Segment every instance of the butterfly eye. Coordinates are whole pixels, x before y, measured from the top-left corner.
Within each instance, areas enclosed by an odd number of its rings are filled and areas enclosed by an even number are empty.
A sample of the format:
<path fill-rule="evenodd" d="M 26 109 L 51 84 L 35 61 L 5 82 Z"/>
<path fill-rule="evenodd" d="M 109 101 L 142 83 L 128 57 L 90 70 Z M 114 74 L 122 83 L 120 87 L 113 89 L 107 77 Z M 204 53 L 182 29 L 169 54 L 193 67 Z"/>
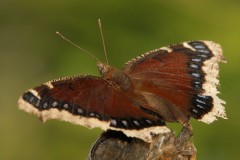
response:
<path fill-rule="evenodd" d="M 98 62 L 97 65 L 99 71 L 102 77 L 106 77 L 106 76 L 109 71 L 113 69 L 111 66 L 103 64 L 103 63 Z"/>

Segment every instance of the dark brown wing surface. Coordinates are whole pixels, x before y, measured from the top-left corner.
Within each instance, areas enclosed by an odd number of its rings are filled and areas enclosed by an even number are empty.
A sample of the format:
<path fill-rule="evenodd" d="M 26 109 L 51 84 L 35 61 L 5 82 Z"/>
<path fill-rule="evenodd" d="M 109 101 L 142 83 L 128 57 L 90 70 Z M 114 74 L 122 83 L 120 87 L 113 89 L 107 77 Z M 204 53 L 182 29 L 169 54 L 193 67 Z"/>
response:
<path fill-rule="evenodd" d="M 129 76 L 132 80 L 133 84 L 136 84 L 136 91 L 146 95 L 146 99 L 149 99 L 149 103 L 153 102 L 149 109 L 152 109 L 160 114 L 167 114 L 162 116 L 166 119 L 172 119 L 172 116 L 181 116 L 175 119 L 187 120 L 191 116 L 204 122 L 210 123 L 217 118 L 214 117 L 225 117 L 225 113 L 222 104 L 224 101 L 220 100 L 216 95 L 218 92 L 216 88 L 218 84 L 218 63 L 224 60 L 220 45 L 207 41 L 194 41 L 190 42 L 187 42 L 166 47 L 151 51 L 136 58 L 128 62 L 123 69 Z M 158 104 L 153 104 L 155 99 Z"/>
<path fill-rule="evenodd" d="M 90 76 L 79 76 L 75 77 L 57 80 L 46 83 L 29 90 L 20 97 L 19 102 L 20 108 L 24 110 L 35 114 L 44 120 L 51 119 L 57 119 L 71 122 L 77 124 L 83 125 L 91 128 L 94 127 L 99 127 L 105 130 L 110 129 L 123 131 L 126 135 L 141 138 L 149 142 L 151 132 L 158 133 L 161 131 L 165 132 L 169 131 L 165 126 L 165 122 L 155 116 L 145 113 L 141 106 L 127 97 L 118 89 L 115 86 L 101 78 Z M 136 131 L 143 131 L 140 135 L 140 133 L 135 134 Z"/>

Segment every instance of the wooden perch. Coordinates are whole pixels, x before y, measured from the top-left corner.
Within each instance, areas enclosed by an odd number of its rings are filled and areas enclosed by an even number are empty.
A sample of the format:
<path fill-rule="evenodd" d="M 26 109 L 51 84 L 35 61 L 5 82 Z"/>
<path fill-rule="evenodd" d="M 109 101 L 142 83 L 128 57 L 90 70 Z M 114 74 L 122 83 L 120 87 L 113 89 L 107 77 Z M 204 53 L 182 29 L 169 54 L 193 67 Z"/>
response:
<path fill-rule="evenodd" d="M 154 134 L 152 143 L 147 143 L 139 139 L 135 138 L 131 138 L 127 137 L 121 132 L 109 130 L 103 133 L 100 137 L 95 143 L 92 148 L 87 159 L 88 160 L 196 160 L 196 150 L 190 138 L 192 134 L 191 129 L 183 128 L 179 135 L 177 137 L 174 132 L 167 133 L 163 134 L 155 135 Z"/>

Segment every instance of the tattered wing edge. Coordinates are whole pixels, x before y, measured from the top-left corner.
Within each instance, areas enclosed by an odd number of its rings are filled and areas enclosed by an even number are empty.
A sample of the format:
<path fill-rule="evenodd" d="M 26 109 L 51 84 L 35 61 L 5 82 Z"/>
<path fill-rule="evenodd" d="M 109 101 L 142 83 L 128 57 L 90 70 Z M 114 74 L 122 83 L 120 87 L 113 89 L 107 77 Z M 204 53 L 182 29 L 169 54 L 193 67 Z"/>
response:
<path fill-rule="evenodd" d="M 213 107 L 211 111 L 206 114 L 200 119 L 198 120 L 207 123 L 211 123 L 218 119 L 215 117 L 220 117 L 224 119 L 227 119 L 224 106 L 223 105 L 227 103 L 221 99 L 216 95 L 219 93 L 221 93 L 217 90 L 217 86 L 219 85 L 218 75 L 219 77 L 219 64 L 217 63 L 221 62 L 226 63 L 226 61 L 224 57 L 223 56 L 222 49 L 220 45 L 215 43 L 211 41 L 201 41 L 205 43 L 212 52 L 214 56 L 204 62 L 204 64 L 202 67 L 202 69 L 206 75 L 205 76 L 205 81 L 203 84 L 203 88 L 205 91 L 203 94 L 203 95 L 212 96 L 213 100 Z"/>
<path fill-rule="evenodd" d="M 152 141 L 152 135 L 155 134 L 166 133 L 170 132 L 170 129 L 165 126 L 155 126 L 137 130 L 130 130 L 118 128 L 111 127 L 110 125 L 110 121 L 101 121 L 96 118 L 90 117 L 92 118 L 86 118 L 81 116 L 73 115 L 72 114 L 68 112 L 63 110 L 61 111 L 55 108 L 52 108 L 48 110 L 42 111 L 40 111 L 27 102 L 26 102 L 20 97 L 18 102 L 19 106 L 19 109 L 23 110 L 27 112 L 35 115 L 43 120 L 44 122 L 49 119 L 55 119 L 63 121 L 70 122 L 74 124 L 81 125 L 89 128 L 93 128 L 98 127 L 104 130 L 108 130 L 108 129 L 112 130 L 121 131 L 127 136 L 130 137 L 134 137 L 142 139 L 143 141 L 151 143 Z"/>

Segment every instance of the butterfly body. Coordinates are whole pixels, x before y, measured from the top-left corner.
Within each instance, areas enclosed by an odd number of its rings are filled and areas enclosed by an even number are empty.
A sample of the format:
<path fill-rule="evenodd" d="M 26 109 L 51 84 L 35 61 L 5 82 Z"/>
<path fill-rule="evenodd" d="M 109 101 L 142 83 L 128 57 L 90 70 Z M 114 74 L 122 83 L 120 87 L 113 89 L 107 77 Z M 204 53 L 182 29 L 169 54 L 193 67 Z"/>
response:
<path fill-rule="evenodd" d="M 66 121 L 92 128 L 99 127 L 105 130 L 109 129 L 121 131 L 128 136 L 140 138 L 150 143 L 152 134 L 166 133 L 170 131 L 166 126 L 165 122 L 179 122 L 184 125 L 187 126 L 191 117 L 207 123 L 212 123 L 218 117 L 226 118 L 222 100 L 217 97 L 218 73 L 218 63 L 224 61 L 221 48 L 218 44 L 208 41 L 191 41 L 165 47 L 148 52 L 128 62 L 121 69 L 117 69 L 106 64 L 100 63 L 97 64 L 101 77 L 84 75 L 54 80 L 43 84 L 29 90 L 20 97 L 19 102 L 19 108 L 36 115 L 44 120 L 51 119 L 57 119 Z"/>
<path fill-rule="evenodd" d="M 190 117 L 190 115 L 182 114 L 181 113 L 176 106 L 172 108 L 172 104 L 163 99 L 158 95 L 145 91 L 141 83 L 141 81 L 132 81 L 132 80 L 128 74 L 122 71 L 105 64 L 100 63 L 97 65 L 101 74 L 103 79 L 104 79 L 110 84 L 117 89 L 118 89 L 128 97 L 137 103 L 141 105 L 144 109 L 151 108 L 152 113 L 149 113 L 156 116 L 162 119 L 167 122 L 179 122 L 187 125 L 187 123 Z M 134 106 L 137 107 L 139 106 Z"/>

